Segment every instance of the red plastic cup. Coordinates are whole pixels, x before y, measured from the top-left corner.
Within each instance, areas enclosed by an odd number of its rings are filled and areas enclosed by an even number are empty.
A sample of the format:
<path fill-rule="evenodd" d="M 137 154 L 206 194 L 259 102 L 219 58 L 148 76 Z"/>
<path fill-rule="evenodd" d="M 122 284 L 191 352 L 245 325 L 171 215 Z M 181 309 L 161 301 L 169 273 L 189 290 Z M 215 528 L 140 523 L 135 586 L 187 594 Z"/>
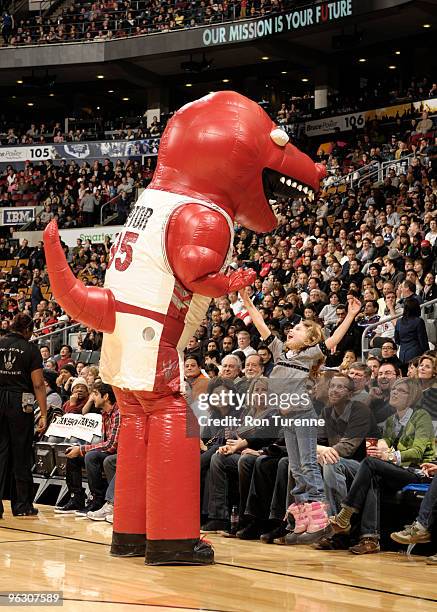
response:
<path fill-rule="evenodd" d="M 368 456 L 368 450 L 371 447 L 376 447 L 378 442 L 378 438 L 374 438 L 366 438 L 366 452 Z"/>

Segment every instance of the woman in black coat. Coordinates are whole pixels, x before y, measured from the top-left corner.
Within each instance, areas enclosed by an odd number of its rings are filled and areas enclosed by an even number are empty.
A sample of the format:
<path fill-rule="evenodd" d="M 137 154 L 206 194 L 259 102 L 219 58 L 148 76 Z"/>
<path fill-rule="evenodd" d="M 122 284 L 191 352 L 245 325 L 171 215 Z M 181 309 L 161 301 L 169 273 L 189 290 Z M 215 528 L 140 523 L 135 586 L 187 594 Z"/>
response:
<path fill-rule="evenodd" d="M 406 375 L 406 371 L 408 367 L 408 362 L 421 355 L 430 348 L 424 320 L 421 317 L 421 311 L 419 301 L 414 297 L 405 299 L 403 315 L 396 323 L 395 328 L 395 341 L 400 347 L 399 358 L 402 364 L 403 375 Z"/>
<path fill-rule="evenodd" d="M 419 294 L 423 303 L 437 298 L 437 285 L 435 281 L 435 277 L 433 273 L 428 272 L 425 277 L 424 281 L 424 285 L 422 289 Z M 424 308 L 425 314 L 429 314 L 433 312 L 435 304 Z"/>

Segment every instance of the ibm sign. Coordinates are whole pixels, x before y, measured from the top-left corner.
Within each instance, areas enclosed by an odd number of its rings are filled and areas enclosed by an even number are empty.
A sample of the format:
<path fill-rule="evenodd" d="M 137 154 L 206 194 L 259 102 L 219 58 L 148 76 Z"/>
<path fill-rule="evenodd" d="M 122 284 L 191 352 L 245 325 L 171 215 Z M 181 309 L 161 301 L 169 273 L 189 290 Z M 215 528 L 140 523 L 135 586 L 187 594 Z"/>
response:
<path fill-rule="evenodd" d="M 0 225 L 9 226 L 20 226 L 35 220 L 35 207 L 27 207 L 23 208 L 4 208 L 0 209 Z"/>

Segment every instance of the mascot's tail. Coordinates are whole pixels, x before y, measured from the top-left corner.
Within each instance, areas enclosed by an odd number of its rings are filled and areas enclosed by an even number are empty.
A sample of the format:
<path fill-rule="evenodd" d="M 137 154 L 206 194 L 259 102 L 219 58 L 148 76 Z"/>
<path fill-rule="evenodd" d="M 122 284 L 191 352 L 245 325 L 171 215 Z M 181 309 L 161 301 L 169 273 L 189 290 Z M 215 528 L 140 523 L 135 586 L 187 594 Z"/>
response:
<path fill-rule="evenodd" d="M 59 305 L 74 319 L 95 330 L 110 333 L 115 329 L 115 298 L 110 290 L 96 287 L 87 287 L 74 276 L 67 262 L 60 240 L 56 221 L 51 221 L 44 231 L 44 243 L 45 253 L 52 292 Z"/>

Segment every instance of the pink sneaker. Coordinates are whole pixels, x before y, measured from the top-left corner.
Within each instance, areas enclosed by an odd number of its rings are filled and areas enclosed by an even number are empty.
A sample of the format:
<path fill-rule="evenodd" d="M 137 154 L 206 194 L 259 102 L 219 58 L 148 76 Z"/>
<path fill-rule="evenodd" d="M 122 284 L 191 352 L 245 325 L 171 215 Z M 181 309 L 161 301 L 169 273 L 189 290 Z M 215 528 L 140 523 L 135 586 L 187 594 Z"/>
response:
<path fill-rule="evenodd" d="M 330 524 L 328 515 L 326 509 L 326 504 L 322 502 L 312 502 L 305 505 L 306 519 L 308 522 L 308 526 L 305 532 L 298 536 L 298 544 L 312 544 L 324 537 L 330 536 L 332 533 L 332 527 Z"/>
<path fill-rule="evenodd" d="M 290 514 L 292 514 L 295 520 L 295 526 L 293 532 L 289 533 L 285 536 L 285 544 L 289 545 L 298 543 L 298 538 L 307 531 L 308 525 L 309 523 L 306 508 L 307 504 L 295 504 L 290 505 L 287 511 Z"/>

